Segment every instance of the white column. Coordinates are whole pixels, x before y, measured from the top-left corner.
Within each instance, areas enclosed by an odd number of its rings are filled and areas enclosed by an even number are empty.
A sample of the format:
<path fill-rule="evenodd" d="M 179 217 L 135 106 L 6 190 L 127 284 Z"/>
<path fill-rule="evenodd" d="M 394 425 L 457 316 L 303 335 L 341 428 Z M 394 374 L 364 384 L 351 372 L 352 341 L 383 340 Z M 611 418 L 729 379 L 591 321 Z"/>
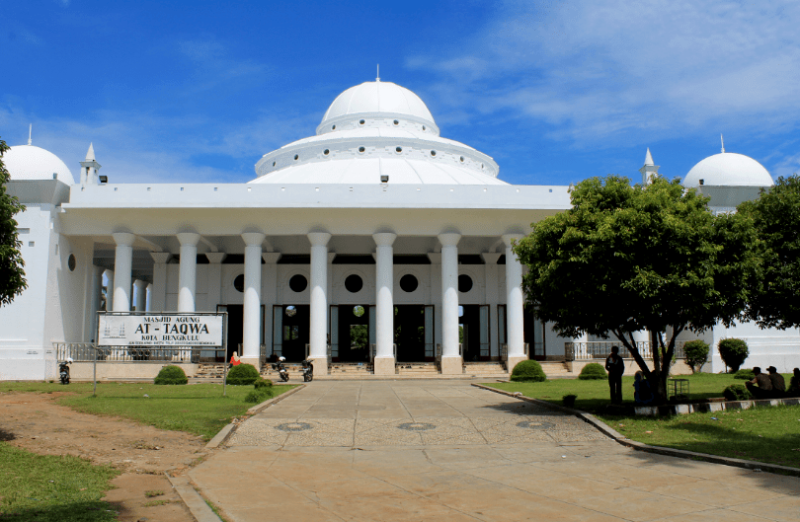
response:
<path fill-rule="evenodd" d="M 442 253 L 428 253 L 427 255 L 431 262 L 430 277 L 431 301 L 434 306 L 435 313 L 434 316 L 434 331 L 435 335 L 434 339 L 435 351 L 437 346 L 442 344 L 442 292 L 440 291 L 442 287 L 441 278 L 442 274 L 441 261 Z"/>
<path fill-rule="evenodd" d="M 97 313 L 100 309 L 100 301 L 102 290 L 104 269 L 96 266 L 92 266 L 92 271 L 90 275 L 91 280 L 90 297 L 90 310 L 91 316 L 89 319 L 88 323 L 90 331 L 88 333 L 85 337 L 86 340 L 97 340 Z"/>
<path fill-rule="evenodd" d="M 242 362 L 253 365 L 260 369 L 259 351 L 261 336 L 261 278 L 262 244 L 266 236 L 261 233 L 243 233 L 242 237 L 246 245 L 245 250 L 245 281 L 243 315 L 243 345 Z"/>
<path fill-rule="evenodd" d="M 327 374 L 327 344 L 328 314 L 327 291 L 328 253 L 327 244 L 331 237 L 331 234 L 320 232 L 307 234 L 311 243 L 310 290 L 310 353 L 309 358 L 314 361 L 315 371 L 318 370 L 321 375 Z"/>
<path fill-rule="evenodd" d="M 376 352 L 374 364 L 374 375 L 393 375 L 395 371 L 395 363 L 393 347 L 394 339 L 393 268 L 393 243 L 397 235 L 393 233 L 378 233 L 373 235 L 376 245 Z"/>
<path fill-rule="evenodd" d="M 136 279 L 133 284 L 134 290 L 134 300 L 133 298 L 134 307 L 137 312 L 141 312 L 145 310 L 145 301 L 146 297 L 145 294 L 147 285 L 148 284 L 144 281 Z"/>
<path fill-rule="evenodd" d="M 497 307 L 499 299 L 498 290 L 498 267 L 497 262 L 502 254 L 496 253 L 483 253 L 481 255 L 485 264 L 485 286 L 486 292 L 485 299 L 485 303 L 489 305 L 490 354 L 492 360 L 497 361 L 500 357 L 500 352 L 498 344 L 498 320 Z"/>
<path fill-rule="evenodd" d="M 457 245 L 461 236 L 456 233 L 445 233 L 438 236 L 439 240 L 442 245 L 442 323 L 443 336 L 441 370 L 443 374 L 463 374 L 462 359 L 459 350 L 458 275 L 458 252 Z"/>
<path fill-rule="evenodd" d="M 150 310 L 159 311 L 166 311 L 167 264 L 171 256 L 169 252 L 151 252 L 150 254 L 154 261 L 153 274 L 153 281 L 149 305 Z"/>
<path fill-rule="evenodd" d="M 505 234 L 502 238 L 506 246 L 506 302 L 508 357 L 508 367 L 510 371 L 520 361 L 528 358 L 524 352 L 524 318 L 523 307 L 524 303 L 522 287 L 522 266 L 518 258 L 512 249 L 512 241 L 519 240 L 525 236 L 519 234 Z"/>
<path fill-rule="evenodd" d="M 112 235 L 116 243 L 113 295 L 113 311 L 130 311 L 132 282 L 131 279 L 133 245 L 136 235 L 128 233 L 114 233 Z"/>
<path fill-rule="evenodd" d="M 197 245 L 201 235 L 194 233 L 178 233 L 177 237 L 181 245 L 180 250 L 179 284 L 178 301 L 178 312 L 196 312 L 196 304 L 195 297 L 196 293 L 197 251 Z"/>
<path fill-rule="evenodd" d="M 262 258 L 265 263 L 262 267 L 262 303 L 265 307 L 266 316 L 264 327 L 264 342 L 267 347 L 267 354 L 273 353 L 273 321 L 274 305 L 277 304 L 277 263 L 282 253 L 274 252 L 267 252 L 262 254 Z"/>
<path fill-rule="evenodd" d="M 147 284 L 145 291 L 145 311 L 150 313 L 151 309 L 153 290 L 153 284 Z"/>
<path fill-rule="evenodd" d="M 216 252 L 205 253 L 205 257 L 208 259 L 209 263 L 207 271 L 207 311 L 215 311 L 217 305 L 222 304 L 222 281 L 221 276 L 222 269 L 221 265 L 227 255 L 226 253 Z"/>
<path fill-rule="evenodd" d="M 106 279 L 106 311 L 113 311 L 113 305 L 114 283 L 115 279 L 114 275 L 114 271 L 106 269 L 104 272 L 104 275 Z"/>

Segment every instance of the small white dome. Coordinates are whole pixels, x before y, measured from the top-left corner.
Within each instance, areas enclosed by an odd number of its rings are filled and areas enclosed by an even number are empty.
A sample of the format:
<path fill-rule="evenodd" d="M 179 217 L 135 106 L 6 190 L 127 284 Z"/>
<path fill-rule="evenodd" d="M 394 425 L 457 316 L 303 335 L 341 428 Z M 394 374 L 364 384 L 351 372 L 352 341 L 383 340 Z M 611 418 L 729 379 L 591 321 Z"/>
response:
<path fill-rule="evenodd" d="M 68 185 L 74 185 L 74 178 L 66 164 L 56 155 L 39 147 L 31 145 L 19 145 L 11 147 L 3 156 L 2 160 L 10 174 L 11 181 L 28 180 L 49 180 L 56 179 Z"/>
<path fill-rule="evenodd" d="M 409 117 L 415 120 L 428 123 L 435 126 L 434 119 L 424 102 L 414 92 L 390 82 L 374 81 L 376 82 L 366 82 L 348 89 L 342 93 L 335 99 L 326 112 L 320 125 L 349 116 L 365 114 L 374 115 L 379 113 Z"/>
<path fill-rule="evenodd" d="M 703 185 L 718 186 L 733 186 L 766 187 L 775 185 L 772 177 L 767 170 L 757 161 L 747 156 L 735 153 L 724 152 L 706 158 L 695 165 L 685 177 L 683 185 L 688 188 L 700 187 L 700 180 L 703 180 Z"/>

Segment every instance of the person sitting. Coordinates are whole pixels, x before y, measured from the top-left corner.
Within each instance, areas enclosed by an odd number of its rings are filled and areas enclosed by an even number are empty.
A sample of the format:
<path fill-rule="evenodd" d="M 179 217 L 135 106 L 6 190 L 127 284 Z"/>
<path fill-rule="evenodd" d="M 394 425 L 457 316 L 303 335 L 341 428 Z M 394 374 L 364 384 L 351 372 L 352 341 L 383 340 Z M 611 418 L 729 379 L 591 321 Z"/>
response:
<path fill-rule="evenodd" d="M 755 399 L 764 399 L 772 397 L 772 382 L 768 375 L 762 373 L 760 367 L 754 367 L 753 372 L 755 376 L 754 379 L 745 383 L 746 387 Z"/>
<path fill-rule="evenodd" d="M 772 396 L 776 398 L 780 398 L 785 396 L 786 392 L 786 387 L 784 377 L 779 373 L 777 371 L 776 367 L 771 366 L 766 369 L 769 373 L 769 377 L 771 381 L 773 392 Z"/>
<path fill-rule="evenodd" d="M 635 389 L 634 397 L 637 404 L 649 404 L 653 402 L 654 397 L 649 383 L 644 376 L 643 371 L 637 371 L 634 376 L 634 383 L 633 385 Z"/>
<path fill-rule="evenodd" d="M 796 397 L 800 397 L 800 368 L 793 368 L 793 375 L 790 380 L 790 384 L 786 394 L 789 396 Z"/>

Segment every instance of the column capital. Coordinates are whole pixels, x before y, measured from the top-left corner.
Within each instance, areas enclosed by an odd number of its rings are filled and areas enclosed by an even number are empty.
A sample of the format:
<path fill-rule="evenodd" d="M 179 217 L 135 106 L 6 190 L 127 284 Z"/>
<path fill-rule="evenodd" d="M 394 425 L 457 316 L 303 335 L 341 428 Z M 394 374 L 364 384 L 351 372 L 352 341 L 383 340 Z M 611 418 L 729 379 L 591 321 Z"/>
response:
<path fill-rule="evenodd" d="M 131 233 L 123 232 L 112 233 L 113 238 L 117 246 L 132 246 L 136 239 L 136 235 Z"/>
<path fill-rule="evenodd" d="M 427 253 L 427 255 L 432 264 L 441 264 L 442 254 L 440 253 Z"/>
<path fill-rule="evenodd" d="M 397 234 L 386 232 L 377 233 L 372 236 L 377 246 L 392 246 L 397 236 Z"/>
<path fill-rule="evenodd" d="M 480 254 L 486 265 L 496 265 L 499 259 L 503 254 L 499 253 L 493 253 L 485 252 Z"/>
<path fill-rule="evenodd" d="M 322 232 L 313 232 L 306 234 L 312 246 L 327 246 L 329 241 L 332 236 L 330 233 Z"/>
<path fill-rule="evenodd" d="M 512 241 L 518 241 L 526 236 L 522 235 L 524 234 L 512 233 L 510 234 L 506 234 L 501 237 L 503 241 L 507 247 L 511 247 L 512 245 Z"/>
<path fill-rule="evenodd" d="M 453 246 L 451 247 L 457 246 L 457 245 L 461 237 L 461 234 L 452 232 L 438 234 L 438 238 L 443 247 Z"/>
<path fill-rule="evenodd" d="M 265 234 L 257 232 L 249 232 L 241 234 L 246 246 L 261 246 L 266 236 Z"/>
<path fill-rule="evenodd" d="M 139 288 L 146 288 L 148 284 L 147 282 L 142 280 L 136 279 L 135 281 L 134 279 L 133 285 Z"/>
<path fill-rule="evenodd" d="M 200 239 L 201 235 L 196 233 L 190 232 L 177 233 L 176 236 L 182 246 L 196 246 Z"/>
<path fill-rule="evenodd" d="M 210 264 L 221 264 L 224 260 L 228 254 L 221 252 L 208 252 L 204 254 L 208 260 Z"/>
<path fill-rule="evenodd" d="M 266 252 L 262 254 L 262 258 L 266 264 L 274 264 L 278 261 L 282 254 L 278 252 Z"/>
<path fill-rule="evenodd" d="M 169 260 L 171 258 L 172 254 L 168 252 L 150 252 L 150 254 L 156 264 L 166 264 Z"/>

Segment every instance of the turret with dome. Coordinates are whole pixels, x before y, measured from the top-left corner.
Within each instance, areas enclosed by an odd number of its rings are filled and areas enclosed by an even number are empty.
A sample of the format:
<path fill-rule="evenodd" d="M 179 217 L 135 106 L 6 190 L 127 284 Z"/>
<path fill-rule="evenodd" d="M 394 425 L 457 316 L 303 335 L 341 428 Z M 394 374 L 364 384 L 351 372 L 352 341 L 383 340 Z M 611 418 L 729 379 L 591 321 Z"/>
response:
<path fill-rule="evenodd" d="M 748 187 L 769 187 L 774 185 L 774 181 L 766 168 L 757 161 L 747 156 L 736 153 L 726 152 L 723 141 L 720 153 L 706 158 L 695 165 L 688 173 L 684 180 L 684 186 L 688 188 L 703 186 Z"/>
<path fill-rule="evenodd" d="M 74 181 L 73 175 L 65 163 L 57 156 L 51 152 L 37 146 L 32 145 L 30 134 L 27 145 L 12 146 L 3 156 L 2 160 L 14 181 L 36 181 L 56 179 L 68 185 L 72 185 Z"/>

